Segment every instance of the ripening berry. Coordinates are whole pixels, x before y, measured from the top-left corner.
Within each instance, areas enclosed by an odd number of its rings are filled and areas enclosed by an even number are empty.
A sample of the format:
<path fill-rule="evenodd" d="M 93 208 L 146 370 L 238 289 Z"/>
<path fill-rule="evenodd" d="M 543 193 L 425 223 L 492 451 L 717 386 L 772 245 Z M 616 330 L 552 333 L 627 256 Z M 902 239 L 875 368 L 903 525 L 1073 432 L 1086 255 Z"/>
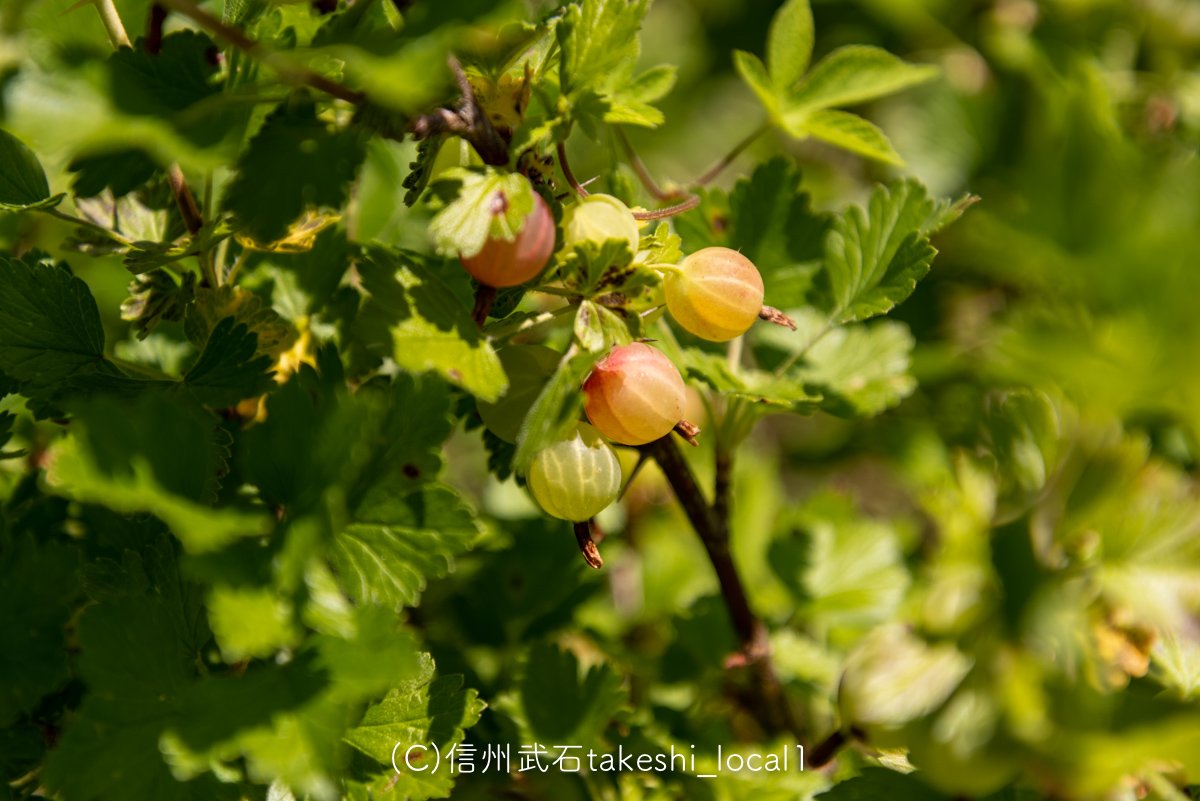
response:
<path fill-rule="evenodd" d="M 588 241 L 602 243 L 609 239 L 623 240 L 627 242 L 632 256 L 638 253 L 640 239 L 637 222 L 629 208 L 617 198 L 602 194 L 592 194 L 565 208 L 563 214 L 564 247 L 570 248 Z"/>
<path fill-rule="evenodd" d="M 554 248 L 555 240 L 555 225 L 549 209 L 541 197 L 534 193 L 534 209 L 526 216 L 522 228 L 512 241 L 499 238 L 489 238 L 479 253 L 469 258 L 459 258 L 469 274 L 482 284 L 498 288 L 515 286 L 535 278 L 546 265 Z"/>
<path fill-rule="evenodd" d="M 682 377 L 672 362 L 657 349 L 642 343 L 632 343 L 613 349 L 595 368 L 584 384 L 585 408 L 588 419 L 600 432 L 613 441 L 627 445 L 642 445 L 667 435 L 681 419 L 686 401 L 686 390 Z"/>
<path fill-rule="evenodd" d="M 665 280 L 665 292 L 668 311 L 678 324 L 694 335 L 712 341 L 726 341 L 741 335 L 751 327 L 762 309 L 764 294 L 762 277 L 753 263 L 737 251 L 722 247 L 708 247 L 691 254 L 680 263 L 680 271 L 667 273 Z"/>
<path fill-rule="evenodd" d="M 620 464 L 614 449 L 589 425 L 581 422 L 570 437 L 547 446 L 535 455 L 527 474 L 527 484 L 534 498 L 545 512 L 554 517 L 574 522 L 582 522 L 592 518 L 616 500 L 620 491 L 622 476 Z"/>

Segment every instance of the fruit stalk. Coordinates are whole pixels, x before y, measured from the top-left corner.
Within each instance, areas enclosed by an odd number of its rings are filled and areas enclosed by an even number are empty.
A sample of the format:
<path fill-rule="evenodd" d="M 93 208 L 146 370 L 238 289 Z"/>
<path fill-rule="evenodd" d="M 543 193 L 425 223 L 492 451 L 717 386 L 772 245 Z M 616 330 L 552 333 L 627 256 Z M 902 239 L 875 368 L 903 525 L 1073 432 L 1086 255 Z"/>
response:
<path fill-rule="evenodd" d="M 695 531 L 700 538 L 719 581 L 722 596 L 739 642 L 739 652 L 727 661 L 727 667 L 742 666 L 750 669 L 757 716 L 764 728 L 774 732 L 788 732 L 801 741 L 804 733 L 774 669 L 766 627 L 750 607 L 744 584 L 732 559 L 728 521 L 732 458 L 728 453 L 717 461 L 714 501 L 712 505 L 707 502 L 681 452 L 669 435 L 643 446 L 644 451 L 654 458 L 669 482 Z"/>

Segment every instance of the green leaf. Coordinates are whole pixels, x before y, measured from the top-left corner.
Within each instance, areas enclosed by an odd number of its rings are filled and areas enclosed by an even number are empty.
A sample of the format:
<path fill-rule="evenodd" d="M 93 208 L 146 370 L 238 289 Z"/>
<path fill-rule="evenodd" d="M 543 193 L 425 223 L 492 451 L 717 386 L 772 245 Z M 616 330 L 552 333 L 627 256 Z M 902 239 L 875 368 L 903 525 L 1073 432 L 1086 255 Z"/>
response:
<path fill-rule="evenodd" d="M 780 309 L 798 307 L 808 303 L 813 277 L 819 267 L 830 222 L 830 216 L 813 211 L 809 194 L 802 189 L 801 175 L 790 160 L 778 156 L 762 164 L 747 178 L 740 179 L 728 196 L 728 209 L 723 215 L 727 225 L 727 241 L 721 243 L 741 252 L 754 263 L 763 277 L 766 301 Z"/>
<path fill-rule="evenodd" d="M 103 506 L 123 514 L 146 512 L 161 518 L 190 551 L 198 553 L 214 550 L 240 538 L 260 536 L 270 530 L 270 517 L 230 507 L 215 510 L 205 503 L 215 492 L 219 475 L 224 469 L 224 447 L 217 440 L 217 420 L 212 415 L 180 402 L 180 397 L 151 392 L 134 402 L 104 398 L 73 405 L 72 436 L 55 445 L 51 452 L 52 461 L 47 474 L 48 486 L 57 494 Z"/>
<path fill-rule="evenodd" d="M 130 295 L 121 305 L 121 319 L 132 323 L 138 339 L 143 341 L 163 321 L 182 321 L 187 305 L 194 299 L 196 274 L 190 271 L 185 273 L 181 283 L 177 283 L 167 271 L 157 270 L 134 278 L 128 289 Z"/>
<path fill-rule="evenodd" d="M 152 383 L 131 380 L 104 356 L 104 335 L 98 309 L 86 284 L 72 274 L 65 264 L 50 264 L 39 260 L 32 254 L 21 260 L 0 254 L 0 369 L 17 381 L 23 395 L 33 398 L 55 398 L 103 391 L 128 394 Z"/>
<path fill-rule="evenodd" d="M 454 556 L 468 549 L 481 532 L 472 511 L 453 490 L 440 484 L 407 493 L 394 491 L 390 486 L 379 485 L 379 491 L 373 493 L 353 512 L 353 521 L 335 536 L 330 558 L 340 584 L 348 595 L 357 602 L 383 605 L 398 610 L 406 606 L 415 606 L 428 580 L 443 577 L 452 570 Z"/>
<path fill-rule="evenodd" d="M 907 327 L 902 323 L 887 321 L 868 326 L 859 325 L 833 329 L 811 346 L 802 364 L 789 373 L 792 377 L 823 394 L 822 407 L 833 414 L 851 416 L 873 416 L 897 404 L 915 389 L 916 380 L 908 373 L 914 341 Z M 812 341 L 807 331 L 787 332 L 798 342 Z"/>
<path fill-rule="evenodd" d="M 385 790 L 412 801 L 448 797 L 454 784 L 454 777 L 449 770 L 407 771 L 397 774 L 392 769 L 393 753 L 399 745 L 399 753 L 405 753 L 410 746 L 437 747 L 444 756 L 464 740 L 465 730 L 477 722 L 485 706 L 478 698 L 475 690 L 463 688 L 464 680 L 460 674 L 434 678 L 433 662 L 426 658 L 420 676 L 391 692 L 381 701 L 368 709 L 359 725 L 346 734 L 346 742 L 381 765 L 387 766 L 387 771 L 372 783 L 375 795 Z M 369 792 L 364 786 L 351 786 L 351 799 L 358 799 L 357 792 Z"/>
<path fill-rule="evenodd" d="M 627 695 L 619 676 L 608 663 L 601 663 L 583 671 L 574 653 L 545 642 L 539 642 L 530 648 L 520 685 L 521 706 L 528 729 L 537 742 L 579 744 L 585 749 L 595 744 L 608 724 L 627 702 Z"/>
<path fill-rule="evenodd" d="M 903 599 L 910 580 L 896 532 L 886 523 L 861 516 L 847 499 L 833 495 L 821 495 L 809 500 L 784 523 L 797 534 L 795 539 L 780 541 L 778 550 L 773 549 L 771 563 L 787 584 L 797 591 L 799 605 L 806 617 L 822 627 L 843 627 L 868 628 L 889 619 Z M 784 566 L 799 565 L 800 569 L 790 572 Z M 804 553 L 796 554 L 802 540 Z"/>
<path fill-rule="evenodd" d="M 150 180 L 158 173 L 159 166 L 140 149 L 131 148 L 109 153 L 77 157 L 70 162 L 67 169 L 76 174 L 72 183 L 72 190 L 77 197 L 91 197 L 101 194 L 106 188 L 111 190 L 113 196 L 119 198 L 130 193 Z"/>
<path fill-rule="evenodd" d="M 602 354 L 589 352 L 576 353 L 572 348 L 563 356 L 555 373 L 542 390 L 526 416 L 517 439 L 517 449 L 513 459 L 513 469 L 523 473 L 536 453 L 551 442 L 563 436 L 578 420 L 582 409 L 581 388 L 583 382 Z"/>
<path fill-rule="evenodd" d="M 604 121 L 613 124 L 626 124 L 652 128 L 662 124 L 665 118 L 661 112 L 650 104 L 668 94 L 675 83 L 676 71 L 674 65 L 661 65 L 645 71 L 628 82 L 615 83 L 607 99 L 610 107 L 604 113 Z"/>
<path fill-rule="evenodd" d="M 0 606 L 6 610 L 0 621 L 0 637 L 7 646 L 0 652 L 0 730 L 13 723 L 19 715 L 33 709 L 44 695 L 64 684 L 70 677 L 67 655 L 67 627 L 72 611 L 72 603 L 80 591 L 78 579 L 79 556 L 75 549 L 58 542 L 39 542 L 31 537 L 22 537 L 0 552 Z"/>
<path fill-rule="evenodd" d="M 809 0 L 787 0 L 775 14 L 769 29 L 767 47 L 767 68 L 777 92 L 786 92 L 799 82 L 808 68 L 812 53 L 814 36 L 813 20 Z"/>
<path fill-rule="evenodd" d="M 770 372 L 745 368 L 733 370 L 724 356 L 693 348 L 683 349 L 681 362 L 690 376 L 703 382 L 722 394 L 738 397 L 784 410 L 807 411 L 814 409 L 821 396 L 813 392 L 801 382 L 790 376 L 777 376 Z"/>
<path fill-rule="evenodd" d="M 489 238 L 512 241 L 522 229 L 528 216 L 534 209 L 533 189 L 527 178 L 517 173 L 506 173 L 487 168 L 482 171 L 454 168 L 443 173 L 431 187 L 439 196 L 452 199 L 434 216 L 429 225 L 429 233 L 439 254 L 451 258 L 458 257 L 469 258 L 478 254 Z"/>
<path fill-rule="evenodd" d="M 884 96 L 932 79 L 939 74 L 935 66 L 909 64 L 884 50 L 872 46 L 852 45 L 839 48 L 828 55 L 811 70 L 800 85 L 786 100 L 786 112 L 791 113 L 797 109 L 812 110 L 858 104 Z"/>
<path fill-rule="evenodd" d="M 938 205 L 931 200 L 923 186 L 912 179 L 886 186 L 878 186 L 872 194 L 866 209 L 854 205 L 836 219 L 826 241 L 826 259 L 824 276 L 829 284 L 833 319 L 839 323 L 865 320 L 887 312 L 912 293 L 918 281 L 926 275 L 937 252 L 928 241 L 927 234 L 940 216 Z"/>
<path fill-rule="evenodd" d="M 569 6 L 557 26 L 557 35 L 562 54 L 560 64 L 560 84 L 564 94 L 580 94 L 588 88 L 603 85 L 611 74 L 635 61 L 639 51 L 637 35 L 649 6 L 648 0 L 583 0 Z"/>
<path fill-rule="evenodd" d="M 734 65 L 739 75 L 758 98 L 771 117 L 775 118 L 779 112 L 779 97 L 766 67 L 758 57 L 745 51 L 735 50 L 733 54 Z"/>
<path fill-rule="evenodd" d="M 182 583 L 169 544 L 156 539 L 137 556 L 142 589 L 88 607 L 78 623 L 79 673 L 90 691 L 47 759 L 42 779 L 57 796 L 76 801 L 99 801 L 110 798 L 159 799 L 166 801 L 195 801 L 238 798 L 234 788 L 207 777 L 185 784 L 176 781 L 159 750 L 159 737 L 181 709 L 181 699 L 195 676 L 208 635 L 195 588 Z"/>
<path fill-rule="evenodd" d="M 882 798 L 891 801 L 949 801 L 948 797 L 931 789 L 919 779 L 916 774 L 899 772 L 891 769 L 878 767 L 867 767 L 858 775 L 836 783 L 832 788 L 814 797 L 820 801 L 877 801 Z"/>
<path fill-rule="evenodd" d="M 473 322 L 469 312 L 454 293 L 426 266 L 414 260 L 399 258 L 377 248 L 371 252 L 370 259 L 359 265 L 364 288 L 371 295 L 371 300 L 392 322 L 390 328 L 394 346 L 392 357 L 400 368 L 417 374 L 433 371 L 483 400 L 494 401 L 502 395 L 507 386 L 507 379 L 495 351 Z"/>
<path fill-rule="evenodd" d="M 365 156 L 365 141 L 358 131 L 333 129 L 317 115 L 315 103 L 304 97 L 280 105 L 269 115 L 238 161 L 236 172 L 225 193 L 224 204 L 247 234 L 258 243 L 266 244 L 284 237 L 289 227 L 306 209 L 324 207 L 340 209 L 347 199 L 349 186 Z"/>
<path fill-rule="evenodd" d="M 255 356 L 259 349 L 258 336 L 244 323 L 235 323 L 234 317 L 226 317 L 219 322 L 209 336 L 199 357 L 183 376 L 183 384 L 203 403 L 218 407 L 232 406 L 241 400 L 261 394 L 273 385 L 270 373 L 272 359 L 267 356 Z"/>
<path fill-rule="evenodd" d="M 7 131 L 0 129 L 0 211 L 15 211 L 31 209 L 49 208 L 58 205 L 63 198 L 62 194 L 51 197 L 47 178 L 40 162 L 31 149 Z"/>
<path fill-rule="evenodd" d="M 586 300 L 580 303 L 575 319 L 574 334 L 581 347 L 590 352 L 602 354 L 617 345 L 628 344 L 633 338 L 624 317 L 611 310 L 592 301 Z"/>
<path fill-rule="evenodd" d="M 790 134 L 801 138 L 807 135 L 867 157 L 898 166 L 903 166 L 904 162 L 882 130 L 863 118 L 848 112 L 825 109 L 803 116 L 799 125 L 788 128 Z"/>
<path fill-rule="evenodd" d="M 272 587 L 217 586 L 210 594 L 208 600 L 209 623 L 220 647 L 222 656 L 229 664 L 245 659 L 270 657 L 283 648 L 293 646 L 301 635 L 295 623 L 293 605 L 289 599 L 280 595 Z"/>

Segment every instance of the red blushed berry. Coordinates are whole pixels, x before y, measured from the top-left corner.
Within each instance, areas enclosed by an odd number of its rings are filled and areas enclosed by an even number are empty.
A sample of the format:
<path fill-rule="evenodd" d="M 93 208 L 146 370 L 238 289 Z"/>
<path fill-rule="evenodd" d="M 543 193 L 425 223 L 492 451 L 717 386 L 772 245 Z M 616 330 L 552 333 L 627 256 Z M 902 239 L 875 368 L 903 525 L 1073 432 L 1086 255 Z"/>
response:
<path fill-rule="evenodd" d="M 534 193 L 534 209 L 527 215 L 520 231 L 512 241 L 499 238 L 489 238 L 477 254 L 469 258 L 460 257 L 460 261 L 468 273 L 482 284 L 497 288 L 511 287 L 524 283 L 536 277 L 546 265 L 554 248 L 555 240 L 555 226 L 550 210 L 540 196 Z"/>
<path fill-rule="evenodd" d="M 627 445 L 642 445 L 667 435 L 681 419 L 686 399 L 685 385 L 679 372 L 671 361 L 657 349 L 642 343 L 634 343 L 615 348 L 596 366 L 584 385 L 586 415 L 594 427 L 614 442 Z"/>

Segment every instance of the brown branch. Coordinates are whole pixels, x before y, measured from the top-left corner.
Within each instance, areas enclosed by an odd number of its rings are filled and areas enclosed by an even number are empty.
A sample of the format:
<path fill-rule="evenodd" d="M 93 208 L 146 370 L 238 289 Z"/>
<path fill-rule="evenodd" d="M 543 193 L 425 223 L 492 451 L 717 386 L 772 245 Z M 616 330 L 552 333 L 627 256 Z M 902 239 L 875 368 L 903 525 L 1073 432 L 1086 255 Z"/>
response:
<path fill-rule="evenodd" d="M 503 166 L 509 163 L 509 143 L 495 127 L 477 100 L 470 82 L 457 59 L 452 54 L 448 59 L 448 64 L 458 86 L 461 97 L 455 108 L 439 108 L 430 113 L 417 116 L 408 128 L 416 139 L 423 139 L 446 133 L 458 135 L 470 142 L 485 163 L 494 166 Z"/>
<path fill-rule="evenodd" d="M 191 0 L 160 0 L 161 4 L 191 19 L 213 35 L 272 68 L 287 82 L 298 85 L 306 85 L 352 104 L 362 104 L 366 99 L 364 94 L 294 62 L 290 59 L 263 46 L 236 27 L 228 25 L 203 9 Z"/>
<path fill-rule="evenodd" d="M 744 585 L 732 559 L 728 526 L 728 510 L 731 463 L 728 457 L 717 465 L 716 499 L 712 507 L 706 502 L 693 473 L 669 435 L 642 447 L 656 460 L 671 485 L 685 513 L 702 542 L 716 573 L 724 602 L 739 642 L 739 652 L 725 662 L 728 667 L 747 667 L 753 673 L 757 712 L 765 728 L 774 731 L 788 731 L 801 740 L 803 733 L 773 666 L 766 627 L 750 607 Z"/>
<path fill-rule="evenodd" d="M 813 749 L 806 761 L 810 767 L 822 767 L 830 762 L 837 753 L 847 744 L 849 739 L 845 733 L 840 730 L 836 730 Z"/>

